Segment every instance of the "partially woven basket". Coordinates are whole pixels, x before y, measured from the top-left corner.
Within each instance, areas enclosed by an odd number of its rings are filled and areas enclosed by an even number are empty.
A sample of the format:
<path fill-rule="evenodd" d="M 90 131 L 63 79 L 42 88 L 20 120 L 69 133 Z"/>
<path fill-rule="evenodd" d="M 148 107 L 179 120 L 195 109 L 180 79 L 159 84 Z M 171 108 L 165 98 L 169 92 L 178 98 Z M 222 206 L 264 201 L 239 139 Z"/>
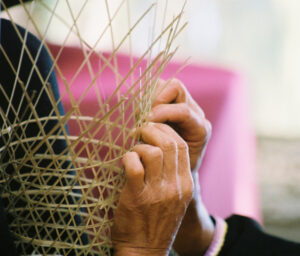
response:
<path fill-rule="evenodd" d="M 130 39 L 130 35 L 137 25 L 154 7 L 152 6 L 129 28 L 124 40 L 114 47 L 111 54 L 105 55 L 91 46 L 77 33 L 78 39 L 84 58 L 81 64 L 73 67 L 74 75 L 72 79 L 67 79 L 58 63 L 65 44 L 60 45 L 54 56 L 48 48 L 46 33 L 42 33 L 36 24 L 30 5 L 21 4 L 31 24 L 35 29 L 35 36 L 26 28 L 18 26 L 3 1 L 2 8 L 9 20 L 1 20 L 0 93 L 0 181 L 1 197 L 8 220 L 8 225 L 18 252 L 23 255 L 33 254 L 52 255 L 111 255 L 110 230 L 113 218 L 113 210 L 116 206 L 124 181 L 124 177 L 120 162 L 123 155 L 136 143 L 130 136 L 130 131 L 147 121 L 147 115 L 150 109 L 157 80 L 175 52 L 170 50 L 171 43 L 185 25 L 180 25 L 181 12 L 164 28 L 157 38 L 152 38 L 148 48 L 138 59 L 131 59 L 131 64 L 126 75 L 119 74 L 117 52 L 123 42 Z M 74 97 L 73 83 L 77 75 L 84 69 L 89 69 L 91 81 L 85 85 L 80 97 Z M 108 87 L 114 87 L 112 95 L 105 95 L 98 82 L 107 69 L 114 75 L 114 82 Z M 97 101 L 95 116 L 85 116 L 81 109 L 88 94 L 93 94 Z M 43 2 L 38 1 L 40 7 L 50 12 L 49 25 L 54 17 L 63 20 L 54 10 Z M 163 36 L 167 38 L 164 48 L 153 58 L 151 49 L 160 43 Z M 69 25 L 69 32 L 76 35 L 76 27 L 77 17 L 74 16 L 73 25 Z M 102 64 L 96 71 L 90 60 L 97 57 Z M 68 126 L 77 126 L 78 134 L 70 134 Z M 114 15 L 108 15 L 106 30 L 110 28 Z M 72 104 L 65 112 L 63 104 L 66 99 Z M 147 66 L 141 65 L 141 60 L 148 57 Z M 57 75 L 63 83 L 57 84 Z"/>

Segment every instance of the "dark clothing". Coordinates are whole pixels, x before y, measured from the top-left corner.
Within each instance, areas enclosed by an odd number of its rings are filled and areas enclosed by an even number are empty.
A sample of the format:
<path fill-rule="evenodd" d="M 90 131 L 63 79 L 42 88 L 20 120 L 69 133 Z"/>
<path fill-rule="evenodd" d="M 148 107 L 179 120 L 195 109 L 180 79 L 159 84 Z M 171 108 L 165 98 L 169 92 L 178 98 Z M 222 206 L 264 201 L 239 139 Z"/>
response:
<path fill-rule="evenodd" d="M 21 0 L 1 0 L 0 3 L 1 1 L 1 6 L 2 10 L 6 8 L 7 8 L 17 5 L 21 3 Z M 23 3 L 31 1 L 32 0 L 22 0 Z"/>
<path fill-rule="evenodd" d="M 229 218 L 226 221 L 228 225 L 228 229 L 227 234 L 225 238 L 225 242 L 218 256 L 300 256 L 300 244 L 298 243 L 292 242 L 269 235 L 265 233 L 257 222 L 249 218 L 236 215 L 234 215 Z"/>
<path fill-rule="evenodd" d="M 64 220 L 70 227 L 84 224 L 79 215 L 74 212 L 61 215 L 52 208 L 48 209 L 34 206 L 22 192 L 25 186 L 19 175 L 20 173 L 27 176 L 26 190 L 34 190 L 42 186 L 47 187 L 57 183 L 62 186 L 76 186 L 77 180 L 71 163 L 66 160 L 59 160 L 54 164 L 48 159 L 37 161 L 28 158 L 24 164 L 20 164 L 32 150 L 36 149 L 34 154 L 46 154 L 50 152 L 56 155 L 67 154 L 67 144 L 65 140 L 58 138 L 54 141 L 42 142 L 42 137 L 50 133 L 59 134 L 64 130 L 68 133 L 67 125 L 58 125 L 58 120 L 54 118 L 36 122 L 44 117 L 53 117 L 64 114 L 52 61 L 46 49 L 39 39 L 21 27 L 14 24 L 10 21 L 0 18 L 1 35 L 0 64 L 0 130 L 7 130 L 0 135 L 0 177 L 1 181 L 0 190 L 1 203 L 0 208 L 0 248 L 6 248 L 5 255 L 11 255 L 24 253 L 31 254 L 34 250 L 30 243 L 26 244 L 18 242 L 18 238 L 14 237 L 15 232 L 25 237 L 38 239 L 45 236 L 47 240 L 73 242 L 79 245 L 84 245 L 88 243 L 88 238 L 85 233 L 80 236 L 71 228 L 59 234 L 52 226 L 60 222 L 63 215 Z M 75 204 L 80 198 L 80 192 L 74 189 L 67 197 L 63 194 L 54 196 L 50 195 L 45 198 L 30 194 L 32 201 L 42 202 L 46 200 L 51 205 L 66 205 Z M 35 166 L 35 168 L 43 171 L 46 178 L 42 179 L 43 185 L 36 177 L 36 171 L 29 166 Z M 55 172 L 57 166 L 66 171 L 62 178 L 50 174 Z M 59 249 L 61 254 L 75 255 L 75 249 Z M 37 229 L 29 223 L 43 221 L 48 224 Z M 20 138 L 25 139 L 34 138 L 30 143 L 17 143 L 14 147 L 12 142 L 17 142 Z M 35 121 L 21 127 L 20 123 L 30 119 Z M 49 254 L 57 253 L 57 248 L 47 248 Z M 31 215 L 32 207 L 36 207 Z M 11 209 L 20 209 L 15 212 Z M 22 231 L 18 227 L 22 225 Z M 35 137 L 39 134 L 39 138 Z"/>
<path fill-rule="evenodd" d="M 9 230 L 7 219 L 1 199 L 0 200 L 0 253 L 1 255 L 4 251 L 6 256 L 15 256 L 17 255 L 15 245 L 14 245 L 12 236 Z"/>

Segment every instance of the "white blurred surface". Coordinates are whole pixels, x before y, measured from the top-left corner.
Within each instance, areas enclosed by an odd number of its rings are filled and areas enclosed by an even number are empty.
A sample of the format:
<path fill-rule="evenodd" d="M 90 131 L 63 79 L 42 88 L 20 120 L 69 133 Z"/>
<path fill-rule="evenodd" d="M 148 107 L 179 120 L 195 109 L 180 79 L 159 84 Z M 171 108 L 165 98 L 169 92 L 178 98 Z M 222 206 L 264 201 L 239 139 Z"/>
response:
<path fill-rule="evenodd" d="M 300 137 L 300 78 L 299 74 L 300 62 L 300 14 L 300 0 L 188 0 L 186 6 L 183 19 L 189 22 L 188 26 L 178 38 L 173 47 L 181 45 L 177 57 L 181 59 L 192 55 L 192 61 L 222 66 L 234 69 L 243 74 L 248 82 L 254 123 L 258 135 L 262 136 L 290 138 Z M 158 0 L 157 5 L 134 30 L 130 40 L 126 40 L 119 50 L 129 52 L 139 55 L 144 52 L 151 42 L 161 30 L 163 22 L 167 24 L 175 14 L 179 12 L 184 4 L 184 0 Z M 107 29 L 100 42 L 96 47 L 99 50 L 110 50 L 118 45 L 129 29 L 147 8 L 155 1 L 147 0 L 129 0 L 124 2 L 118 14 L 112 24 L 112 30 Z M 78 20 L 73 32 L 80 35 L 92 47 L 108 24 L 107 8 L 105 0 L 89 0 Z M 74 34 L 66 38 L 69 30 L 64 23 L 54 18 L 48 30 L 47 23 L 51 17 L 50 13 L 44 10 L 37 1 L 31 8 L 38 27 L 47 33 L 47 37 L 50 42 L 62 43 L 66 40 L 67 44 L 74 45 L 79 43 Z M 56 12 L 70 25 L 74 22 L 67 3 L 72 6 L 73 15 L 76 16 L 86 1 L 79 0 L 65 1 L 49 0 L 45 2 L 53 9 L 57 2 Z M 110 16 L 112 16 L 122 1 L 118 0 L 107 1 L 109 8 Z M 26 24 L 26 17 L 17 11 L 15 17 L 19 23 Z M 156 52 L 161 50 L 166 40 L 165 36 L 160 45 L 160 49 L 156 48 Z M 167 2 L 167 13 L 163 12 Z M 130 19 L 126 18 L 129 10 Z"/>

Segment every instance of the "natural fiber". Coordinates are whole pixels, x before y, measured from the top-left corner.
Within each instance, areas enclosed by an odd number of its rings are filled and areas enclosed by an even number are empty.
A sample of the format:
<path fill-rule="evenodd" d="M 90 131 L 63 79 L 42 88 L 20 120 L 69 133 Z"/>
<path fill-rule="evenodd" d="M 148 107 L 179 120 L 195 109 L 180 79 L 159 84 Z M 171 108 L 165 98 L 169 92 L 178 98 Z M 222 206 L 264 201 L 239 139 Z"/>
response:
<path fill-rule="evenodd" d="M 180 23 L 182 11 L 169 24 L 164 26 L 157 38 L 152 38 L 148 48 L 138 59 L 131 58 L 131 67 L 125 76 L 120 74 L 118 70 L 117 54 L 121 46 L 126 40 L 130 40 L 131 33 L 135 28 L 156 5 L 151 5 L 131 27 L 119 43 L 114 42 L 112 33 L 112 52 L 108 55 L 103 54 L 85 41 L 77 31 L 76 22 L 80 12 L 73 19 L 73 24 L 67 24 L 70 34 L 77 35 L 84 58 L 80 66 L 74 66 L 74 77 L 70 80 L 64 79 L 62 68 L 57 64 L 65 44 L 60 45 L 57 55 L 53 56 L 47 44 L 47 34 L 40 31 L 31 12 L 31 5 L 21 4 L 28 16 L 28 20 L 33 26 L 40 43 L 34 53 L 28 45 L 28 39 L 33 37 L 25 27 L 23 33 L 17 26 L 8 8 L 3 10 L 9 18 L 16 35 L 22 44 L 17 64 L 12 59 L 11 54 L 7 52 L 4 43 L 7 38 L 1 38 L 0 50 L 7 67 L 14 77 L 8 90 L 3 81 L 0 85 L 1 106 L 0 111 L 0 181 L 1 197 L 8 217 L 9 227 L 14 239 L 18 252 L 23 255 L 29 254 L 90 255 L 110 255 L 111 251 L 110 231 L 114 209 L 124 182 L 124 176 L 120 161 L 125 152 L 131 149 L 136 142 L 130 136 L 130 131 L 147 120 L 147 115 L 150 110 L 156 84 L 160 75 L 177 50 L 171 51 L 171 43 L 185 25 Z M 88 68 L 91 78 L 91 83 L 87 84 L 80 98 L 74 98 L 72 83 L 83 68 Z M 106 68 L 114 72 L 115 80 L 113 94 L 106 96 L 96 82 Z M 87 94 L 92 92 L 97 99 L 98 109 L 95 116 L 83 116 L 81 109 Z M 112 30 L 112 21 L 118 14 L 118 10 L 126 7 L 123 0 L 115 13 L 110 14 L 108 2 L 106 0 L 108 17 L 106 30 Z M 37 3 L 50 13 L 49 24 L 56 18 L 63 22 L 65 18 L 60 16 L 43 1 Z M 152 48 L 161 43 L 161 37 L 167 37 L 166 43 L 157 56 L 152 56 Z M 51 59 L 52 65 L 46 69 L 46 74 L 41 68 L 41 60 L 43 53 Z M 90 66 L 90 56 L 97 57 L 103 64 L 96 72 Z M 54 85 L 55 77 L 54 71 L 64 82 L 61 96 Z M 68 98 L 72 105 L 65 113 L 62 109 L 62 98 Z M 72 123 L 79 129 L 80 134 L 70 134 L 67 127 Z M 26 66 L 28 73 L 25 78 L 21 75 L 25 58 L 31 64 Z M 148 58 L 147 67 L 141 68 L 140 63 L 144 58 Z M 34 80 L 43 85 L 40 89 L 36 89 Z M 100 42 L 105 30 L 98 34 Z M 44 105 L 48 105 L 48 111 L 42 111 Z M 139 77 L 133 76 L 138 71 Z"/>

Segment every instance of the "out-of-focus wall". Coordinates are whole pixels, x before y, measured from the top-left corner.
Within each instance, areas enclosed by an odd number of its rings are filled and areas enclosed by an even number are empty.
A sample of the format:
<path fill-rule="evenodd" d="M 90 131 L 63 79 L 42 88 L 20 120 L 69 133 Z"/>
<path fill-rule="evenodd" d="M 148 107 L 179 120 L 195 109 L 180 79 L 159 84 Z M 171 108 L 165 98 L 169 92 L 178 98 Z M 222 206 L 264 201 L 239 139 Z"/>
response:
<path fill-rule="evenodd" d="M 248 80 L 254 124 L 258 135 L 262 136 L 287 137 L 300 137 L 300 76 L 298 75 L 300 66 L 300 18 L 298 14 L 300 9 L 300 0 L 187 0 L 183 20 L 187 20 L 189 24 L 185 31 L 179 36 L 174 46 L 181 45 L 177 57 L 182 58 L 192 55 L 192 61 L 231 68 L 241 72 Z M 48 12 L 37 2 L 28 7 L 35 18 L 37 25 L 45 31 L 50 42 L 63 43 L 65 42 L 70 45 L 78 44 L 76 37 L 71 35 L 66 39 L 68 32 L 73 20 L 68 4 L 72 6 L 74 18 L 79 13 L 82 6 L 86 4 L 83 11 L 77 21 L 77 27 L 73 27 L 74 33 L 79 33 L 92 47 L 108 23 L 107 7 L 105 0 L 91 0 L 87 1 L 77 0 L 68 1 L 64 0 L 49 0 L 44 2 L 51 8 L 56 8 L 56 13 L 63 18 L 64 22 L 54 17 L 50 27 L 46 26 L 52 14 Z M 120 50 L 128 52 L 130 48 L 134 54 L 142 54 L 149 44 L 161 30 L 163 22 L 167 24 L 182 7 L 184 0 L 158 0 L 157 5 L 132 32 L 131 39 L 125 41 Z M 118 6 L 124 2 L 112 24 L 112 31 L 108 28 L 96 48 L 100 50 L 110 50 L 114 46 L 116 47 L 128 30 L 153 1 L 147 0 L 131 0 L 127 1 L 116 0 L 107 1 L 111 18 L 118 9 Z M 15 16 L 18 22 L 26 25 L 26 17 L 17 11 Z M 163 38 L 161 47 L 167 39 Z M 167 3 L 167 12 L 163 11 Z M 131 18 L 127 19 L 128 10 Z M 34 30 L 32 24 L 30 30 Z"/>
<path fill-rule="evenodd" d="M 287 1 L 281 0 L 188 0 L 187 13 L 189 24 L 186 41 L 182 43 L 184 55 L 191 55 L 195 61 L 220 65 L 238 70 L 245 75 L 248 81 L 254 123 L 258 136 L 290 138 L 300 137 L 300 58 L 300 18 L 299 14 L 300 8 L 300 1 L 296 0 Z"/>
<path fill-rule="evenodd" d="M 222 28 L 216 52 L 213 58 L 216 62 L 231 66 L 241 70 L 246 74 L 249 80 L 250 90 L 252 103 L 253 115 L 258 134 L 263 136 L 288 137 L 300 137 L 300 79 L 299 75 L 300 59 L 300 32 L 299 28 L 300 20 L 299 12 L 300 8 L 300 2 L 296 0 L 287 1 L 277 0 L 218 0 L 219 14 L 222 20 Z"/>

